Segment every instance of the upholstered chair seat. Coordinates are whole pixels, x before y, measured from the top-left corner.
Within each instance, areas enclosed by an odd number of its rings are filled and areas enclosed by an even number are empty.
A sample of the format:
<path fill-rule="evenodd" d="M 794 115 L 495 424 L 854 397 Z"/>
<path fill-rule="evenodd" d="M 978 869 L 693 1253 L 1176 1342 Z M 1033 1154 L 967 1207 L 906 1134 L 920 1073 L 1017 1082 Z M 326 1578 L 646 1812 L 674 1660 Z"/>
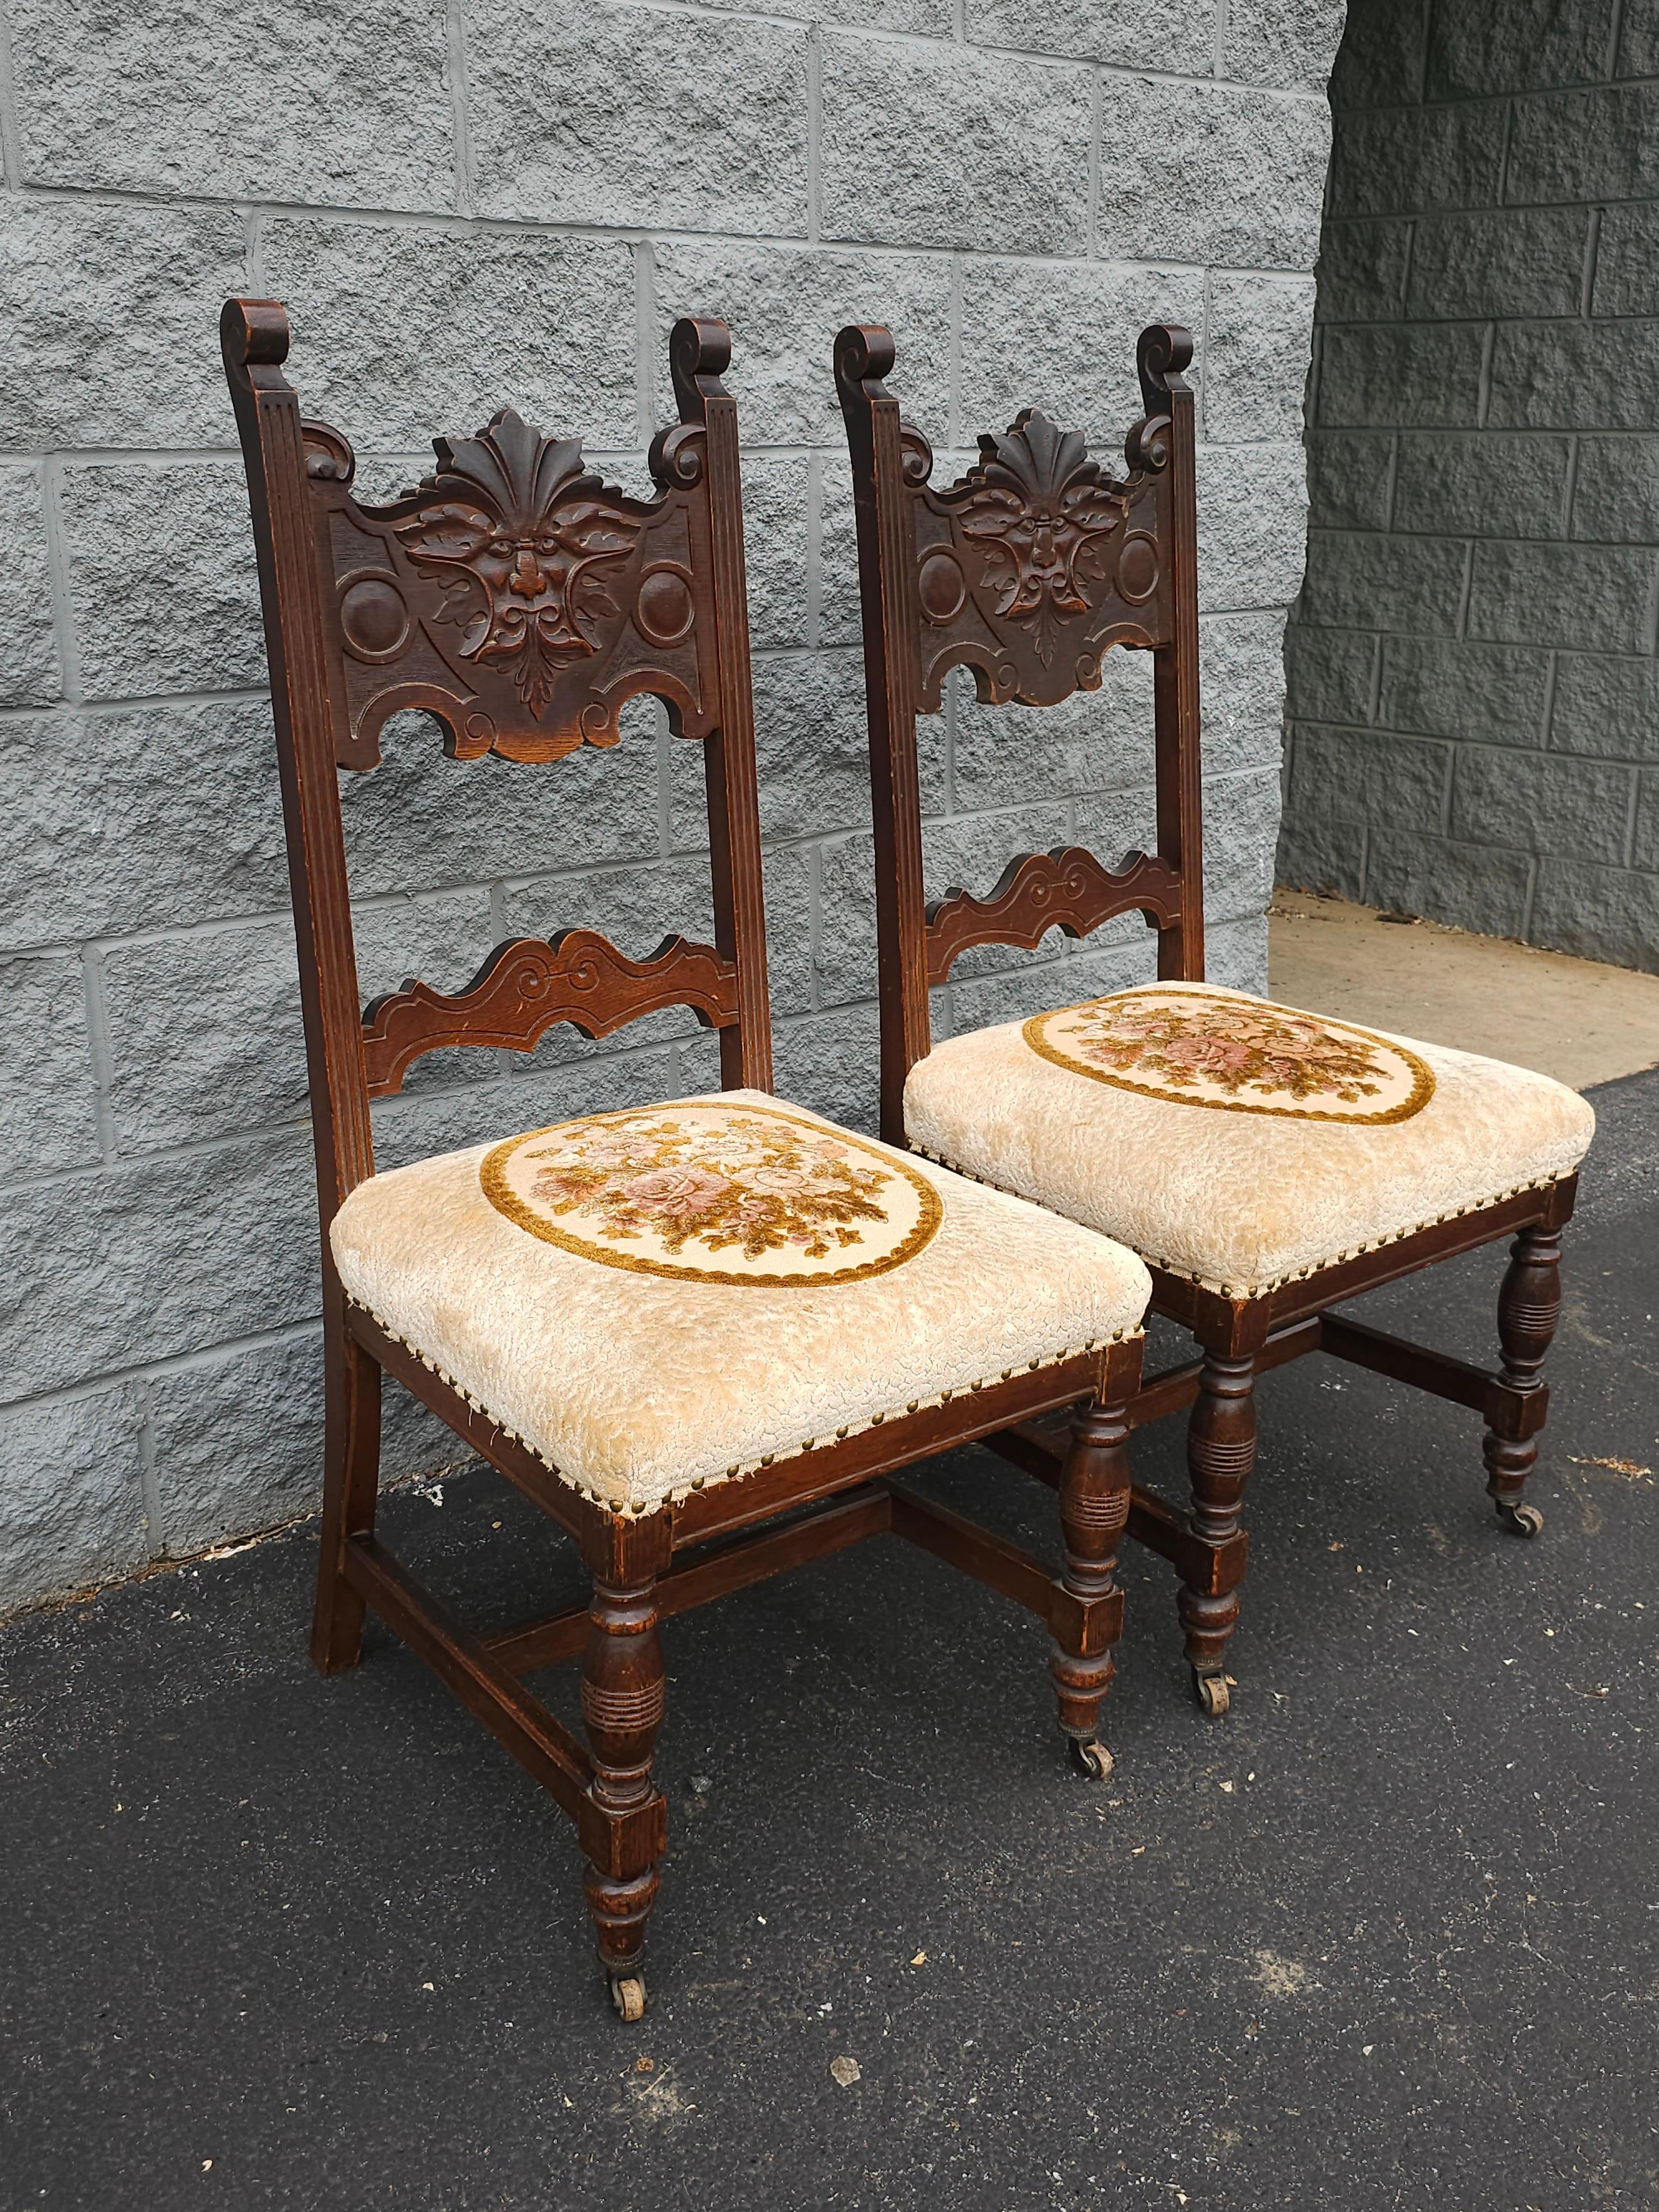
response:
<path fill-rule="evenodd" d="M 1142 1262 L 1104 1237 L 753 1091 L 738 1090 L 647 1109 L 599 1115 L 373 1176 L 352 1190 L 331 1224 L 331 1253 L 347 1296 L 569 1484 L 612 1510 L 640 1513 L 887 1419 L 1137 1332 L 1152 1287 Z"/>
<path fill-rule="evenodd" d="M 1289 1281 L 1571 1172 L 1589 1145 L 1595 1116 L 1582 1097 L 1540 1074 L 1468 1053 L 1370 1031 L 1207 984 L 1184 982 L 1148 987 L 943 1041 L 910 1069 L 903 1097 L 907 1133 L 920 1153 L 1117 1238 L 1155 1265 L 1233 1298 L 1257 1297 Z"/>

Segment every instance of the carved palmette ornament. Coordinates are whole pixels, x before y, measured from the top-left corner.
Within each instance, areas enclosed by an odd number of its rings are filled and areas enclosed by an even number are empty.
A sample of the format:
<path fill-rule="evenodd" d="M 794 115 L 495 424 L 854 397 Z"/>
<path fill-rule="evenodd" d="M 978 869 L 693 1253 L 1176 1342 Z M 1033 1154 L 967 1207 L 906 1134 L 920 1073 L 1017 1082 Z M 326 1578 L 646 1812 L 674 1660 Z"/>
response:
<path fill-rule="evenodd" d="M 1079 433 L 1059 431 L 1041 411 L 1028 410 L 1003 434 L 981 437 L 981 459 L 957 508 L 961 531 L 978 545 L 982 556 L 981 588 L 994 594 L 996 617 L 1026 631 L 1040 663 L 1051 665 L 1069 623 L 1088 614 L 1092 599 L 1110 580 L 1103 543 L 1121 523 L 1127 508 L 1122 490 L 1103 483 Z"/>
<path fill-rule="evenodd" d="M 905 428 L 904 474 L 914 492 L 917 600 L 921 612 L 920 704 L 936 710 L 944 675 L 952 665 L 970 665 L 981 698 L 1048 706 L 1099 682 L 1102 654 L 1115 642 L 1148 646 L 1162 641 L 1168 623 L 1165 563 L 1160 551 L 1164 475 L 1161 455 L 1139 454 L 1126 478 L 1111 477 L 1089 455 L 1081 433 L 1060 430 L 1040 410 L 1026 410 L 1005 432 L 980 436 L 980 459 L 960 481 L 941 490 L 928 483 L 933 456 L 917 432 Z"/>
<path fill-rule="evenodd" d="M 373 766 L 385 720 L 403 708 L 422 707 L 440 715 L 453 753 L 549 761 L 587 744 L 615 744 L 622 702 L 642 689 L 665 695 L 689 735 L 706 733 L 703 702 L 714 689 L 704 669 L 694 587 L 707 529 L 699 459 L 683 434 L 659 499 L 635 501 L 586 469 L 579 442 L 543 434 L 507 407 L 471 438 L 434 440 L 438 470 L 391 505 L 363 506 L 350 495 L 354 457 L 337 432 L 307 425 L 307 471 L 322 511 L 322 548 L 335 622 L 337 751 L 343 766 Z"/>
<path fill-rule="evenodd" d="M 598 477 L 584 471 L 580 445 L 541 435 L 507 408 L 475 439 L 437 443 L 442 470 L 432 484 L 448 496 L 421 508 L 395 526 L 418 572 L 445 592 L 446 608 L 435 619 L 459 629 L 461 658 L 500 662 L 533 718 L 543 714 L 559 669 L 596 651 L 620 611 L 606 584 L 607 574 L 626 560 L 640 534 L 639 519 L 622 509 Z"/>

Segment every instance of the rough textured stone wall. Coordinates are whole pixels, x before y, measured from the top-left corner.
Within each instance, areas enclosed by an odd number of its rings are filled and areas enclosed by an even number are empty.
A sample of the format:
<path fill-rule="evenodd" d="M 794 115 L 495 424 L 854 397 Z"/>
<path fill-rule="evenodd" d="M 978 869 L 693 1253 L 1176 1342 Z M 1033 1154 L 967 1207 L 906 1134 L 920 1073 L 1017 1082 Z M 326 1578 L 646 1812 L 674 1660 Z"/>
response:
<path fill-rule="evenodd" d="M 854 316 L 895 325 L 901 391 L 948 461 L 1029 395 L 1114 446 L 1135 412 L 1133 338 L 1147 319 L 1179 317 L 1200 335 L 1214 972 L 1259 985 L 1279 790 L 1283 610 L 1300 585 L 1304 523 L 1301 414 L 1338 7 L 1329 0 L 1035 6 L 1028 0 L 778 0 L 767 10 L 590 0 L 336 0 L 250 10 L 225 0 L 10 0 L 0 79 L 0 719 L 5 1267 L 0 1272 L 0 1607 L 117 1574 L 304 1510 L 316 1496 L 320 1424 L 311 1174 L 290 923 L 246 513 L 214 330 L 227 291 L 282 296 L 296 325 L 291 370 L 308 407 L 354 439 L 370 495 L 406 483 L 435 431 L 470 431 L 497 403 L 584 434 L 607 466 L 640 489 L 671 318 L 690 308 L 729 318 L 747 453 L 748 526 L 781 1088 L 863 1123 L 873 1100 L 873 962 L 851 506 L 828 361 L 834 330 Z M 670 927 L 708 927 L 697 760 L 647 711 L 617 750 L 539 769 L 447 763 L 422 724 L 346 791 L 366 993 L 416 972 L 453 989 L 502 934 L 592 921 L 637 953 Z M 1151 829 L 1146 660 L 1115 667 L 1107 692 L 1042 720 L 957 703 L 928 732 L 928 842 L 934 878 L 986 888 L 1012 851 L 1083 836 L 1115 855 Z M 382 1164 L 598 1106 L 710 1085 L 715 1063 L 702 1033 L 662 1017 L 594 1049 L 560 1032 L 531 1058 L 439 1055 L 376 1115 Z M 965 962 L 940 1018 L 980 1024 L 1146 971 L 1129 922 L 1106 945 Z M 393 1410 L 391 1467 L 416 1472 L 457 1457 L 454 1443 L 407 1405 Z"/>
<path fill-rule="evenodd" d="M 1355 0 L 1332 86 L 1335 139 L 1319 276 L 1316 362 L 1310 433 L 1312 511 L 1307 583 L 1290 638 L 1291 754 L 1281 867 L 1286 880 L 1633 967 L 1659 969 L 1659 7 L 1646 0 Z"/>

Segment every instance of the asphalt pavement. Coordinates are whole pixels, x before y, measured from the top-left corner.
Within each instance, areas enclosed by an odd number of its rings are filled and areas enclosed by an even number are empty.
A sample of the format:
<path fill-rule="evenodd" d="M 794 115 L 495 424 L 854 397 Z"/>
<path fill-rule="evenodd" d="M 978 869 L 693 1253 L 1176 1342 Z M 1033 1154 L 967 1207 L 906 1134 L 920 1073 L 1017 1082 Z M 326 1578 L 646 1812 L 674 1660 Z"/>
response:
<path fill-rule="evenodd" d="M 1484 1494 L 1475 1416 L 1317 1357 L 1267 1376 L 1232 1713 L 1208 1723 L 1190 1700 L 1167 1571 L 1128 1554 L 1129 1617 L 1107 1729 L 1119 1768 L 1103 1788 L 1071 1773 L 1053 1725 L 1042 1633 L 1030 1618 L 921 1553 L 882 1540 L 669 1624 L 670 1704 L 659 1758 L 672 1820 L 643 2024 L 618 2021 L 595 1967 L 568 1824 L 410 1655 L 377 1628 L 355 1674 L 324 1682 L 305 1656 L 314 1528 L 15 1623 L 0 1634 L 0 2206 L 83 2211 L 814 2212 L 844 2207 L 961 2211 L 1654 2212 L 1659 1971 L 1659 1073 L 1607 1085 L 1569 1261 L 1552 1419 L 1533 1491 L 1547 1525 L 1531 1544 L 1502 1531 Z M 579 1595 L 568 1547 L 482 1469 L 387 1502 L 388 1539 L 470 1619 L 492 1626 Z M 1395 1286 L 1360 1310 L 1468 1358 L 1492 1357 L 1498 1252 Z M 1035 1544 L 1052 1541 L 1053 1498 L 983 1453 L 934 1462 L 927 1486 Z M 1179 1496 L 1182 1438 L 1171 1424 L 1139 1440 L 1139 1474 Z M 538 1684 L 574 1711 L 568 1669 Z"/>

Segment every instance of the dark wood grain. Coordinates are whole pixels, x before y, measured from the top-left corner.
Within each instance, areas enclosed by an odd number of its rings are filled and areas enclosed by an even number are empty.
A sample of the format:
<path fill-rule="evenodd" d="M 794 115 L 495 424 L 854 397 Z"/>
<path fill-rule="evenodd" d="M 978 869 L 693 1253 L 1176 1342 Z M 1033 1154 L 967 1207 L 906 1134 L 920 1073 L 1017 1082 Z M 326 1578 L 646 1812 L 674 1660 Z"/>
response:
<path fill-rule="evenodd" d="M 363 1595 L 344 1573 L 346 1547 L 374 1532 L 380 1458 L 381 1365 L 345 1328 L 338 1285 L 330 1278 L 325 1333 L 325 1500 L 320 1545 L 330 1571 L 319 1576 L 311 1644 L 312 1661 L 324 1675 L 347 1671 L 359 1660 L 365 1609 Z"/>
<path fill-rule="evenodd" d="M 1137 346 L 1137 367 L 1146 416 L 1130 434 L 1131 447 L 1164 458 L 1172 630 L 1153 655 L 1157 848 L 1181 883 L 1180 909 L 1175 922 L 1159 927 L 1158 973 L 1163 980 L 1202 980 L 1205 971 L 1197 555 L 1196 447 L 1193 392 L 1183 374 L 1192 360 L 1192 336 L 1177 325 L 1158 325 L 1143 331 Z"/>
<path fill-rule="evenodd" d="M 1011 1422 L 1106 1394 L 1131 1397 L 1139 1372 L 1140 1340 L 1133 1340 L 1034 1370 L 1022 1370 L 954 1395 L 948 1402 L 901 1413 L 806 1454 L 692 1494 L 676 1510 L 676 1543 L 699 1540 L 770 1517 L 807 1492 L 821 1496 L 993 1433 Z"/>
<path fill-rule="evenodd" d="M 222 349 L 243 451 L 260 585 L 279 772 L 287 832 L 320 1210 L 325 1224 L 350 1189 L 374 1170 L 369 1103 L 362 1062 L 354 936 L 333 748 L 330 643 L 316 562 L 316 529 L 298 398 L 283 374 L 290 339 L 286 312 L 274 301 L 230 300 L 221 316 Z"/>
<path fill-rule="evenodd" d="M 665 698 L 690 735 L 703 736 L 718 725 L 719 644 L 711 631 L 702 421 L 697 442 L 656 448 L 657 498 L 635 500 L 586 469 L 578 441 L 545 434 L 504 408 L 472 436 L 434 439 L 439 469 L 392 503 L 368 507 L 351 492 L 356 462 L 344 435 L 322 424 L 306 425 L 323 607 L 334 652 L 331 689 L 339 765 L 361 769 L 378 761 L 380 733 L 392 714 L 418 707 L 437 717 L 454 756 L 553 762 L 586 744 L 609 748 L 618 741 L 620 707 L 642 690 Z"/>
<path fill-rule="evenodd" d="M 1131 1507 L 1131 1486 L 1127 1445 L 1130 1431 L 1122 1404 L 1097 1401 L 1076 1408 L 1059 1492 L 1063 1543 L 1062 1586 L 1078 1606 L 1078 1619 L 1069 1630 L 1055 1622 L 1050 1662 L 1062 1729 L 1080 1747 L 1097 1743 L 1100 1705 L 1113 1679 L 1115 1633 L 1093 1634 L 1098 1615 L 1112 1607 L 1121 1615 L 1121 1600 L 1115 1577 L 1117 1556 Z"/>
<path fill-rule="evenodd" d="M 835 370 L 852 463 L 872 805 L 879 1018 L 879 1102 L 881 1133 L 890 1143 L 905 1143 L 902 1095 L 908 1070 L 930 1048 L 921 814 L 916 725 L 918 711 L 917 635 L 919 623 L 912 491 L 932 463 L 927 446 L 902 422 L 897 403 L 884 386 L 895 359 L 891 333 L 878 325 L 843 328 L 835 343 Z"/>
<path fill-rule="evenodd" d="M 982 900 L 956 886 L 928 909 L 926 936 L 927 981 L 932 988 L 945 982 L 957 956 L 970 946 L 991 942 L 1034 948 L 1052 927 L 1074 939 L 1085 938 L 1103 922 L 1122 912 L 1139 911 L 1157 921 L 1174 922 L 1179 913 L 1179 881 L 1165 862 L 1138 852 L 1127 855 L 1120 869 L 1109 872 L 1085 848 L 1073 847 L 1013 859 L 990 895 Z"/>
<path fill-rule="evenodd" d="M 362 507 L 350 492 L 356 461 L 342 432 L 301 417 L 282 367 L 289 349 L 287 318 L 279 302 L 230 301 L 222 324 L 226 365 L 243 440 L 276 702 L 325 1219 L 373 1167 L 368 1102 L 396 1088 L 414 1057 L 445 1044 L 530 1048 L 552 1021 L 568 1020 L 592 1036 L 667 1005 L 684 1002 L 720 1030 L 723 1084 L 770 1087 L 771 1054 L 734 403 L 719 381 L 731 349 L 724 325 L 688 319 L 676 326 L 670 349 L 683 416 L 653 443 L 655 500 L 633 501 L 585 469 L 578 441 L 545 434 L 503 409 L 473 438 L 436 438 L 437 472 L 390 506 Z M 467 992 L 449 997 L 415 981 L 347 1021 L 357 989 L 335 765 L 364 770 L 379 762 L 379 732 L 390 714 L 416 706 L 438 716 L 451 753 L 553 763 L 583 744 L 615 745 L 620 706 L 641 691 L 662 698 L 676 731 L 701 741 L 708 805 L 716 944 L 632 963 L 594 932 L 565 932 L 538 954 L 528 939 L 498 947 Z"/>
<path fill-rule="evenodd" d="M 475 1638 L 372 1536 L 355 1537 L 347 1548 L 345 1571 L 366 1601 L 434 1671 L 565 1810 L 574 1815 L 590 1780 L 590 1760 L 574 1737 Z"/>
<path fill-rule="evenodd" d="M 817 1504 L 778 1525 L 698 1550 L 654 1584 L 658 1618 L 666 1619 L 884 1533 L 891 1533 L 945 1560 L 1042 1618 L 1055 1633 L 1100 1641 L 1103 1606 L 1115 1620 L 1121 1608 L 1121 1594 L 1100 1591 L 1083 1599 L 1035 1556 L 953 1510 L 899 1485 L 882 1481 L 861 1490 L 854 1497 Z M 589 1608 L 571 1609 L 480 1639 L 482 1650 L 515 1676 L 577 1655 L 587 1643 L 592 1624 Z"/>
<path fill-rule="evenodd" d="M 941 708 L 943 677 L 955 665 L 969 667 L 981 700 L 1048 707 L 1101 683 L 1103 655 L 1116 643 L 1151 648 L 1173 641 L 1172 569 L 1164 489 L 1170 443 L 1130 433 L 1133 463 L 1123 477 L 1109 476 L 1089 453 L 1081 433 L 1056 426 L 1039 409 L 1024 408 L 1004 431 L 981 434 L 978 461 L 954 484 L 932 485 L 933 453 L 924 436 L 908 424 L 898 427 L 896 489 L 907 497 L 908 530 L 897 550 L 913 574 L 914 591 L 907 594 L 916 707 L 927 713 Z M 892 362 L 891 336 L 866 326 L 837 342 L 842 402 L 854 412 L 878 408 L 886 397 L 879 384 Z"/>
<path fill-rule="evenodd" d="M 581 1704 L 592 1765 L 590 1799 L 605 1820 L 612 1846 L 602 1861 L 589 1860 L 584 1888 L 603 1963 L 613 1981 L 639 1972 L 646 1926 L 659 1888 L 656 1862 L 665 1842 L 665 1820 L 642 1828 L 635 1817 L 663 1801 L 653 1787 L 651 1768 L 655 1741 L 665 1710 L 665 1673 L 658 1627 L 654 1577 L 644 1574 L 612 1582 L 595 1575 L 580 1677 Z M 615 1847 L 617 1829 L 638 1838 L 639 1849 L 618 1852 Z"/>
<path fill-rule="evenodd" d="M 550 1026 L 566 1021 L 592 1040 L 611 1034 L 642 1015 L 680 1004 L 691 1007 L 705 1027 L 725 1028 L 738 1021 L 737 968 L 713 948 L 671 935 L 645 962 L 631 960 L 597 931 L 573 928 L 550 940 L 514 939 L 497 947 L 465 991 L 448 996 L 416 980 L 370 1004 L 362 1015 L 365 1070 L 371 1097 L 398 1091 L 410 1066 L 422 1054 L 447 1046 L 471 1045 L 532 1050 Z"/>
<path fill-rule="evenodd" d="M 1542 1378 L 1543 1366 L 1559 1322 L 1561 1306 L 1559 1231 L 1546 1225 L 1530 1224 L 1515 1238 L 1501 1288 L 1498 1308 L 1502 1383 L 1520 1408 L 1536 1409 L 1536 1419 L 1524 1425 L 1514 1419 L 1500 1424 L 1488 1418 L 1483 1443 L 1488 1490 L 1501 1516 L 1527 1533 L 1536 1531 L 1537 1516 L 1528 1523 L 1519 1519 L 1525 1482 L 1535 1465 L 1539 1451 L 1538 1437 L 1547 1407 L 1547 1388 Z"/>
<path fill-rule="evenodd" d="M 1243 1500 L 1255 1462 L 1258 1425 L 1255 1397 L 1255 1361 L 1249 1354 L 1235 1358 L 1206 1350 L 1188 1433 L 1188 1462 L 1192 1490 L 1191 1530 L 1205 1547 L 1220 1549 L 1239 1534 Z M 1186 1639 L 1186 1656 L 1196 1676 L 1223 1675 L 1226 1644 L 1239 1619 L 1240 1605 L 1234 1589 L 1217 1591 L 1211 1577 L 1182 1580 L 1177 1606 Z"/>
<path fill-rule="evenodd" d="M 1241 1528 L 1229 1545 L 1206 1545 L 1191 1533 L 1185 1513 L 1139 1485 L 1132 1485 L 1125 1534 L 1173 1565 L 1182 1578 L 1195 1586 L 1220 1589 L 1234 1587 L 1243 1579 L 1248 1553 L 1248 1534 Z M 984 1439 L 987 1448 L 1054 1489 L 1060 1488 L 1069 1443 L 1069 1425 L 1050 1419 L 1023 1422 Z M 1133 1425 L 1143 1425 L 1143 1395 L 1133 1398 L 1125 1411 Z M 1180 1402 L 1190 1403 L 1195 1395 L 1199 1363 L 1194 1364 L 1192 1384 Z M 1172 1378 L 1155 1377 L 1153 1389 Z"/>
<path fill-rule="evenodd" d="M 1566 1176 L 1548 1186 L 1520 1191 L 1485 1208 L 1452 1216 L 1256 1296 L 1232 1297 L 1153 1266 L 1154 1308 L 1188 1326 L 1204 1341 L 1231 1353 L 1259 1350 L 1270 1334 L 1289 1323 L 1534 1224 L 1559 1229 L 1571 1216 L 1577 1177 Z"/>
<path fill-rule="evenodd" d="M 1488 1431 L 1518 1441 L 1536 1435 L 1545 1424 L 1549 1400 L 1548 1386 L 1539 1380 L 1523 1387 L 1505 1376 L 1338 1315 L 1327 1313 L 1318 1317 L 1319 1349 L 1338 1358 L 1480 1412 Z"/>
<path fill-rule="evenodd" d="M 781 1526 L 768 1525 L 763 1532 L 696 1551 L 656 1581 L 659 1617 L 665 1620 L 866 1540 L 890 1527 L 890 1492 L 884 1486 L 811 1506 Z M 512 1673 L 519 1674 L 580 1655 L 586 1643 L 590 1622 L 586 1607 L 537 1619 L 481 1639 L 485 1649 Z"/>
<path fill-rule="evenodd" d="M 720 1030 L 722 1085 L 770 1090 L 773 1071 L 761 859 L 761 830 L 754 727 L 738 425 L 735 404 L 718 382 L 731 346 L 725 325 L 684 319 L 676 325 L 670 349 L 676 392 L 684 419 L 702 425 L 701 465 L 708 492 L 706 515 L 708 591 L 714 623 L 722 641 L 717 682 L 718 726 L 705 743 L 706 790 L 718 951 L 737 971 L 738 1019 Z"/>

